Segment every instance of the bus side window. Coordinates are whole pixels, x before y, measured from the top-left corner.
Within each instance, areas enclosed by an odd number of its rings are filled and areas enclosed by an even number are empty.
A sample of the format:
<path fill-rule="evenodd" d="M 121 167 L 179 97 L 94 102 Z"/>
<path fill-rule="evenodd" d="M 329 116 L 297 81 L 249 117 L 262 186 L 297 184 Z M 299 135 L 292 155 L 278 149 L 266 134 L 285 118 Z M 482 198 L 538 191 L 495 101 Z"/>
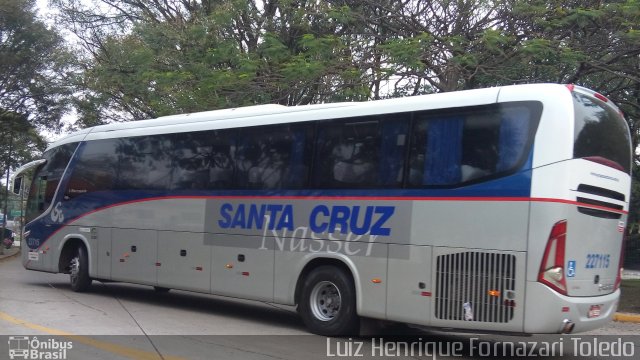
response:
<path fill-rule="evenodd" d="M 260 137 L 259 143 L 260 155 L 254 167 L 250 169 L 248 174 L 250 187 L 258 189 L 282 189 L 291 153 L 291 146 L 286 134 L 272 133 L 271 132 L 266 135 Z"/>
<path fill-rule="evenodd" d="M 496 112 L 480 112 L 478 113 L 468 113 L 465 120 L 462 141 L 462 171 L 461 182 L 469 181 L 481 178 L 495 173 L 498 159 L 498 152 L 497 148 L 500 122 L 499 114 Z"/>
<path fill-rule="evenodd" d="M 215 140 L 212 146 L 208 161 L 209 165 L 209 188 L 220 189 L 226 189 L 231 187 L 233 179 L 234 168 L 231 156 L 232 146 L 228 139 L 215 139 Z"/>
<path fill-rule="evenodd" d="M 400 187 L 403 181 L 404 166 L 405 160 L 405 150 L 408 139 L 409 123 L 409 113 L 395 115 L 386 119 L 381 122 L 381 136 L 379 154 L 380 163 L 378 172 L 379 184 L 386 187 Z"/>
<path fill-rule="evenodd" d="M 91 192 L 111 190 L 115 182 L 118 166 L 115 151 L 115 145 L 117 140 L 109 139 L 88 142 L 78 150 L 79 154 L 65 192 L 65 200 L 69 200 Z"/>
<path fill-rule="evenodd" d="M 231 155 L 233 144 L 235 140 L 235 130 L 216 130 L 208 131 L 175 134 L 171 136 L 172 157 L 171 162 L 172 171 L 170 189 L 179 190 L 225 189 L 231 187 L 234 170 Z"/>
<path fill-rule="evenodd" d="M 234 182 L 236 186 L 242 189 L 251 188 L 255 188 L 256 179 L 250 179 L 250 174 L 255 175 L 255 167 L 258 166 L 261 156 L 261 151 L 258 139 L 254 138 L 252 133 L 248 133 L 248 129 L 242 129 L 239 134 L 238 139 L 233 158 L 234 160 L 235 174 L 235 178 Z"/>
<path fill-rule="evenodd" d="M 169 188 L 172 170 L 171 161 L 171 151 L 170 142 L 167 136 L 161 135 L 149 136 L 125 138 L 119 139 L 115 150 L 118 157 L 118 164 L 119 172 L 117 180 L 116 188 L 120 190 L 165 190 Z"/>
<path fill-rule="evenodd" d="M 292 127 L 291 132 L 292 139 L 291 148 L 291 153 L 288 178 L 286 179 L 287 183 L 287 188 L 298 189 L 306 186 L 308 179 L 311 159 L 312 145 L 312 127 L 304 125 L 297 127 Z"/>
<path fill-rule="evenodd" d="M 408 184 L 412 186 L 449 185 L 459 183 L 462 175 L 462 136 L 464 125 L 464 118 L 458 115 L 448 116 L 429 116 L 425 114 L 418 114 L 412 137 L 409 167 L 409 175 Z"/>
<path fill-rule="evenodd" d="M 506 106 L 502 105 L 498 108 L 489 107 L 483 112 L 473 115 L 469 114 L 466 119 L 463 140 L 463 182 L 473 180 L 514 169 L 523 158 L 527 149 L 527 145 L 530 139 L 531 111 L 527 106 Z"/>
<path fill-rule="evenodd" d="M 347 119 L 340 122 L 331 122 L 321 125 L 319 129 L 318 144 L 316 151 L 316 162 L 314 172 L 314 179 L 316 186 L 331 188 L 370 187 L 379 185 L 379 149 L 380 145 L 379 122 L 376 118 L 359 118 L 351 121 Z"/>
<path fill-rule="evenodd" d="M 424 180 L 425 157 L 427 148 L 427 136 L 428 122 L 424 120 L 420 120 L 415 123 L 410 142 L 411 146 L 408 166 L 409 168 L 408 173 L 407 184 L 411 187 L 425 185 Z"/>
<path fill-rule="evenodd" d="M 284 125 L 278 125 L 245 129 L 241 134 L 242 141 L 238 148 L 235 159 L 238 169 L 238 180 L 246 179 L 244 186 L 253 189 L 296 189 L 305 185 L 308 171 L 308 165 L 310 161 L 310 128 L 306 126 Z"/>
<path fill-rule="evenodd" d="M 516 107 L 510 107 L 502 110 L 502 120 L 500 125 L 499 134 L 498 159 L 496 166 L 496 171 L 500 172 L 512 169 L 525 154 L 523 153 L 527 150 L 526 146 L 529 140 L 531 121 L 531 108 L 524 106 L 518 106 Z"/>
<path fill-rule="evenodd" d="M 491 105 L 487 106 L 470 108 L 443 114 L 425 112 L 417 113 L 411 140 L 407 183 L 410 187 L 455 185 L 490 177 L 495 174 L 513 170 L 523 158 L 528 144 L 531 140 L 531 110 L 526 106 Z"/>

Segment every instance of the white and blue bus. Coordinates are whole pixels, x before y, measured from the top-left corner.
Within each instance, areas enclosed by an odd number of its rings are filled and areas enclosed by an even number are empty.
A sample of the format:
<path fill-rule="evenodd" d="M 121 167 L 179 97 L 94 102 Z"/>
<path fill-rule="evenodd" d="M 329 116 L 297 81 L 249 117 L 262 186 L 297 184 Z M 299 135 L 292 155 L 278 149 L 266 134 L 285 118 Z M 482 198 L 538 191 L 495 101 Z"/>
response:
<path fill-rule="evenodd" d="M 521 333 L 569 333 L 598 328 L 612 319 L 618 303 L 623 235 L 629 206 L 631 155 L 630 131 L 622 114 L 605 96 L 577 86 L 544 84 L 501 87 L 359 103 L 343 103 L 290 107 L 267 105 L 181 115 L 93 127 L 74 133 L 52 144 L 33 165 L 35 169 L 29 192 L 22 260 L 26 269 L 70 274 L 72 290 L 86 291 L 94 279 L 150 285 L 159 291 L 178 289 L 295 306 L 311 332 L 327 335 L 354 334 L 361 318 L 379 319 L 421 326 Z"/>

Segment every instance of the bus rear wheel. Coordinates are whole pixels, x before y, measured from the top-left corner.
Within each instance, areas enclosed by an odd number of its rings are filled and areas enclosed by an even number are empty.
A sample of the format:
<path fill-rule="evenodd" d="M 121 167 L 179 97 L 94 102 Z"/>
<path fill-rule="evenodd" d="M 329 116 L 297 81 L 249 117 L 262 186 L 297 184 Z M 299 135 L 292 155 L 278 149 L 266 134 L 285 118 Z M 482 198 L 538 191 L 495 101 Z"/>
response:
<path fill-rule="evenodd" d="M 321 266 L 312 271 L 306 276 L 302 285 L 301 296 L 298 307 L 298 311 L 303 321 L 310 331 L 317 334 L 327 336 L 353 335 L 358 331 L 359 321 L 356 310 L 356 299 L 353 278 L 342 269 L 334 266 Z"/>
<path fill-rule="evenodd" d="M 86 248 L 83 246 L 77 246 L 76 253 L 70 261 L 69 267 L 70 269 L 70 279 L 71 289 L 76 292 L 83 292 L 88 290 L 92 282 L 92 280 L 89 275 L 88 266 L 88 256 Z"/>

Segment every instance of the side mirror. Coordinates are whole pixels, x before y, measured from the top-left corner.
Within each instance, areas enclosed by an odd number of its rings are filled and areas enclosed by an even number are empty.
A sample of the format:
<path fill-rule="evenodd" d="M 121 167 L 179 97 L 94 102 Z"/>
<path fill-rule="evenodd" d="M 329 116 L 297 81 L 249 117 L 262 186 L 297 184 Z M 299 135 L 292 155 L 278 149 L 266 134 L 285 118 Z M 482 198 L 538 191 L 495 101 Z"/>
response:
<path fill-rule="evenodd" d="M 13 187 L 13 193 L 20 195 L 22 190 L 22 187 L 23 177 L 21 176 L 14 178 Z"/>

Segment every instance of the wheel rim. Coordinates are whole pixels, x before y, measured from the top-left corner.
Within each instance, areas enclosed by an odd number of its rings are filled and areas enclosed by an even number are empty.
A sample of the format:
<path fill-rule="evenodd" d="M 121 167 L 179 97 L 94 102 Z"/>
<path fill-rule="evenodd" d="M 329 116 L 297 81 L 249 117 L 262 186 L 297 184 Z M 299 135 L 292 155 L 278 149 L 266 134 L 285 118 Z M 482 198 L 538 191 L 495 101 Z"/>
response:
<path fill-rule="evenodd" d="M 329 281 L 322 281 L 315 285 L 311 292 L 310 301 L 311 309 L 314 316 L 321 321 L 329 321 L 335 318 L 339 312 L 341 304 L 341 295 L 339 290 L 335 284 Z"/>
<path fill-rule="evenodd" d="M 76 283 L 79 276 L 80 266 L 79 256 L 75 256 L 70 262 L 70 275 L 71 283 L 75 284 Z"/>

